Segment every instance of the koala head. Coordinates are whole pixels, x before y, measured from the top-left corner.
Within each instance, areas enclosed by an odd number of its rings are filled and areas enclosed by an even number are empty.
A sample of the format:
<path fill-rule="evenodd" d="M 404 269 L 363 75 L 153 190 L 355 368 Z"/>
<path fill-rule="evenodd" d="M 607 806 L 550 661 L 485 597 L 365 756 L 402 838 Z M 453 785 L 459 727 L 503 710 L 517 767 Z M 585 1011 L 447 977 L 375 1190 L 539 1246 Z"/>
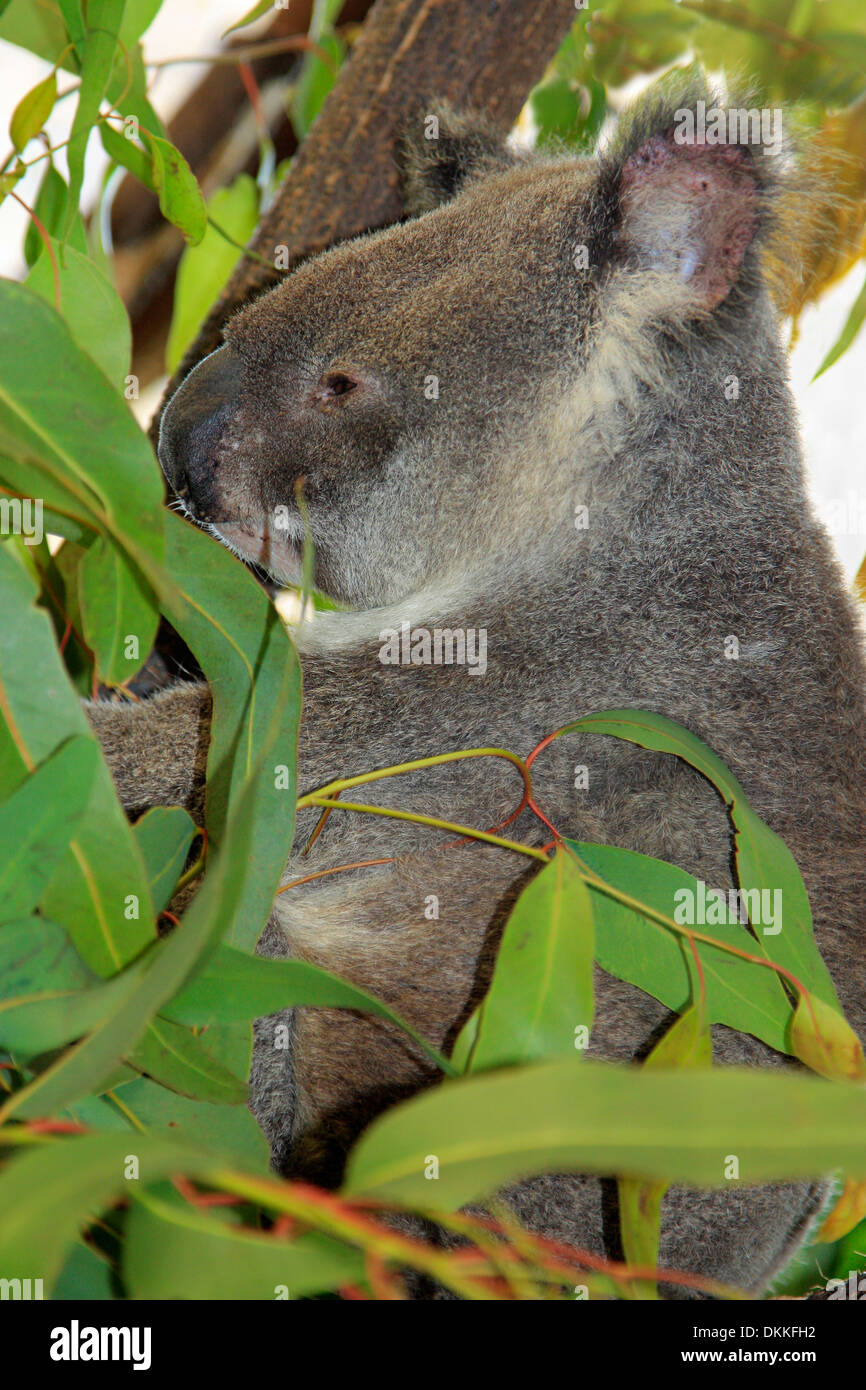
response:
<path fill-rule="evenodd" d="M 729 339 L 762 290 L 757 258 L 773 192 L 769 156 L 757 145 L 710 138 L 694 120 L 698 102 L 693 94 L 653 98 L 622 123 L 613 144 L 593 157 L 537 155 L 513 149 L 483 121 L 439 107 L 404 138 L 401 155 L 408 219 L 339 246 L 304 263 L 274 289 L 239 312 L 224 328 L 225 343 L 195 368 L 174 395 L 163 416 L 158 454 L 167 479 L 188 512 L 230 547 L 283 582 L 298 583 L 305 527 L 296 493 L 302 488 L 320 589 L 353 607 L 390 605 L 430 585 L 445 584 L 467 563 L 504 564 L 519 547 L 543 545 L 574 496 L 573 480 L 610 455 L 603 422 L 619 416 L 637 394 L 665 389 L 660 344 Z"/>

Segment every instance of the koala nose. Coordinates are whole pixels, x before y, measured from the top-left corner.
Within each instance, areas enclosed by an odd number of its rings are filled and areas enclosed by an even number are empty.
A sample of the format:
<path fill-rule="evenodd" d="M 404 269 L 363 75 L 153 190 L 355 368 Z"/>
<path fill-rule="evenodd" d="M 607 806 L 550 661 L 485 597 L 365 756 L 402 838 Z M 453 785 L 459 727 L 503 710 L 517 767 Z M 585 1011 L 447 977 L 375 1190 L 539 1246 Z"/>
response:
<path fill-rule="evenodd" d="M 158 457 L 167 481 L 176 494 L 186 502 L 195 515 L 208 519 L 208 501 L 213 495 L 216 450 L 224 427 L 237 405 L 242 373 L 242 361 L 225 345 L 212 353 L 194 368 L 171 398 L 161 418 L 158 447 Z"/>

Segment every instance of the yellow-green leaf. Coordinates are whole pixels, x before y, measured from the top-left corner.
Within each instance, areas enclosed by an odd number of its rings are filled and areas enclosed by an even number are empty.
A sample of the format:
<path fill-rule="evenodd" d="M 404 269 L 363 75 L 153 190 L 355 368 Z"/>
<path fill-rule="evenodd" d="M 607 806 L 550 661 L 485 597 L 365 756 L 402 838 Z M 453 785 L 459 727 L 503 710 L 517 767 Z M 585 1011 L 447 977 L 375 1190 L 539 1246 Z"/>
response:
<path fill-rule="evenodd" d="M 258 0 L 242 18 L 224 30 L 221 36 L 223 38 L 232 33 L 251 24 L 269 12 L 274 8 L 273 0 Z"/>
<path fill-rule="evenodd" d="M 10 136 L 15 150 L 21 152 L 25 147 L 42 129 L 54 106 L 57 96 L 56 72 L 52 71 L 49 76 L 42 80 L 23 97 L 14 110 L 9 127 Z"/>
<path fill-rule="evenodd" d="M 207 227 L 207 213 L 204 200 L 194 175 L 183 155 L 168 141 L 160 137 L 142 132 L 142 137 L 151 155 L 151 167 L 153 183 L 159 198 L 160 210 L 165 218 L 180 229 L 189 243 L 196 246 L 202 239 Z"/>
<path fill-rule="evenodd" d="M 859 1040 L 843 1016 L 816 996 L 800 997 L 791 1028 L 791 1040 L 793 1053 L 814 1071 L 830 1079 L 866 1080 L 866 1060 Z"/>
<path fill-rule="evenodd" d="M 866 1182 L 860 1180 L 848 1179 L 834 1206 L 820 1228 L 816 1239 L 820 1242 L 833 1243 L 847 1235 L 866 1218 Z"/>

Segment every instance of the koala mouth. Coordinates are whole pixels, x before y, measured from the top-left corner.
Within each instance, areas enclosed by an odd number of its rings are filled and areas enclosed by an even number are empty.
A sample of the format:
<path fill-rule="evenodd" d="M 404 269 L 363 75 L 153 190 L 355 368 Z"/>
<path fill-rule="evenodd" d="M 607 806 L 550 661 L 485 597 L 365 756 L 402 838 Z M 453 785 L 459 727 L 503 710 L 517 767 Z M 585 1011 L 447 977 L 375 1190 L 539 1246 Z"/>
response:
<path fill-rule="evenodd" d="M 231 551 L 243 560 L 254 563 L 278 583 L 285 585 L 298 585 L 302 579 L 302 538 L 298 540 L 288 531 L 257 527 L 249 522 L 220 521 L 207 523 L 207 529 Z"/>

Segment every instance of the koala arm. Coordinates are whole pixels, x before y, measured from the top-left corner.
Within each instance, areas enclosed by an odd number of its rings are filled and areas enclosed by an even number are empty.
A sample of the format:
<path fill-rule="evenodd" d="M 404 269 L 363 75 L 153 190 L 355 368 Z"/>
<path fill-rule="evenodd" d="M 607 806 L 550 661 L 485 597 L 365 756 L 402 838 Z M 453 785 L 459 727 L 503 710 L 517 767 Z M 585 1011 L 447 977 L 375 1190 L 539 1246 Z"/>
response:
<path fill-rule="evenodd" d="M 154 806 L 183 805 L 200 825 L 203 819 L 204 791 L 212 705 L 210 692 L 206 684 L 180 684 L 143 702 L 107 701 L 86 702 L 85 711 L 111 771 L 122 806 L 134 818 Z"/>

